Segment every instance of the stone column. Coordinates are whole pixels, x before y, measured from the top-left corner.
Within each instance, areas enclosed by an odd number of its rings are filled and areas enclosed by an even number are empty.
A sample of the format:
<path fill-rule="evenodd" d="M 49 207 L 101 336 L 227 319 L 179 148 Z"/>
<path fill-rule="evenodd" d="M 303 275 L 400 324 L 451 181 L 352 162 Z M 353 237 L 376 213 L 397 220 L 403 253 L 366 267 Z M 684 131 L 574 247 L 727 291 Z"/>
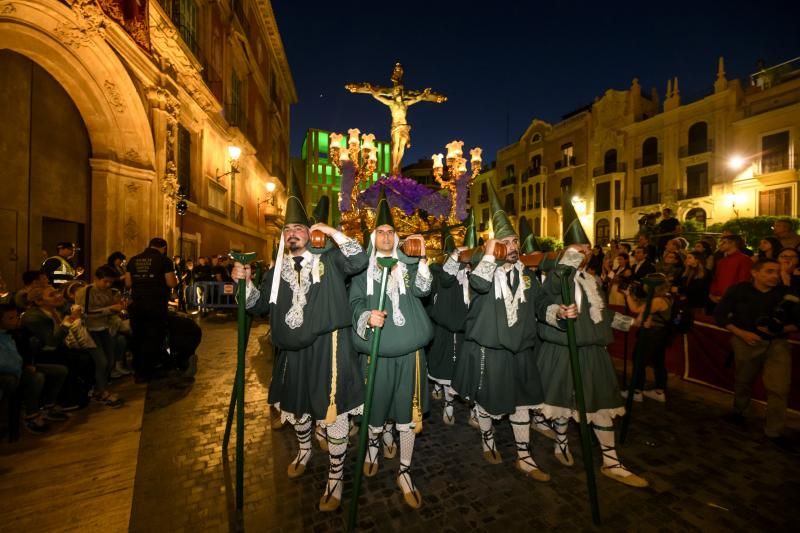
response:
<path fill-rule="evenodd" d="M 175 206 L 178 191 L 177 170 L 177 145 L 178 123 L 180 111 L 180 103 L 165 88 L 152 86 L 147 89 L 147 96 L 151 107 L 153 132 L 155 151 L 155 165 L 159 186 L 150 191 L 153 198 L 153 223 L 151 227 L 150 237 L 161 236 L 170 244 L 170 249 L 174 250 L 177 245 L 177 236 L 175 220 Z"/>

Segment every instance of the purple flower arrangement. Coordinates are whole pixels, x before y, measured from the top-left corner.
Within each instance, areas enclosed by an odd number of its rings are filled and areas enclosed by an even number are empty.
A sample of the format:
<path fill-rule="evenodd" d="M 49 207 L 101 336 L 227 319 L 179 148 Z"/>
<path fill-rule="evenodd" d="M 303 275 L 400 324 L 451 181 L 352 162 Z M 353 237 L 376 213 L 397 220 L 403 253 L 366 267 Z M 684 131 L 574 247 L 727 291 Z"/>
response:
<path fill-rule="evenodd" d="M 450 201 L 449 197 L 438 192 L 432 191 L 423 185 L 412 179 L 400 176 L 392 176 L 382 178 L 361 193 L 358 199 L 358 204 L 360 208 L 368 207 L 374 209 L 377 205 L 381 187 L 385 188 L 387 199 L 390 206 L 401 209 L 405 214 L 411 216 L 417 209 L 426 211 L 430 215 L 436 217 L 445 217 L 449 214 L 450 206 Z M 343 174 L 342 191 L 351 190 L 345 188 L 344 175 L 344 167 Z M 344 193 L 341 206 L 345 210 Z M 463 208 L 464 214 L 462 218 L 466 218 L 466 208 Z M 349 209 L 349 196 L 346 204 Z"/>

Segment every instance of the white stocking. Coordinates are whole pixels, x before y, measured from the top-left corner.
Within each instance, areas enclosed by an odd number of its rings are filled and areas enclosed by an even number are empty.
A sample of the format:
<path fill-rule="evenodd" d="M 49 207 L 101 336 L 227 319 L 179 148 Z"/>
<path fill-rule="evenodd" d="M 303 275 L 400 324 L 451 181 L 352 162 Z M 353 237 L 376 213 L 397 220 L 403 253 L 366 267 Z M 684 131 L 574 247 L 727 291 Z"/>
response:
<path fill-rule="evenodd" d="M 556 435 L 555 444 L 555 453 L 560 454 L 566 457 L 572 456 L 569 449 L 567 433 L 569 419 L 565 417 L 559 417 L 552 420 L 553 429 Z"/>
<path fill-rule="evenodd" d="M 377 464 L 379 459 L 381 436 L 383 428 L 381 427 L 369 426 L 368 445 L 366 459 L 367 462 Z"/>
<path fill-rule="evenodd" d="M 400 466 L 398 474 L 398 480 L 404 493 L 409 492 L 413 492 L 415 489 L 410 473 L 410 469 L 412 460 L 416 433 L 411 429 L 399 431 L 400 439 Z"/>
<path fill-rule="evenodd" d="M 297 436 L 299 447 L 298 453 L 293 463 L 298 464 L 306 465 L 310 459 L 311 453 L 312 421 L 310 416 L 305 416 L 297 423 L 293 425 Z"/>
<path fill-rule="evenodd" d="M 455 394 L 453 389 L 448 385 L 444 387 L 444 417 L 453 420 L 454 416 L 454 398 Z"/>
<path fill-rule="evenodd" d="M 396 452 L 393 449 L 395 445 L 394 434 L 393 435 L 394 423 L 392 422 L 388 422 L 384 424 L 382 438 L 383 443 L 384 447 L 384 453 L 387 458 L 392 458 Z M 386 454 L 388 449 L 388 455 Z"/>
<path fill-rule="evenodd" d="M 530 445 L 530 414 L 528 409 L 522 408 L 517 408 L 514 413 L 509 416 L 509 420 L 511 424 L 515 440 L 516 447 L 519 460 L 518 465 L 523 471 L 528 472 L 538 467 L 530 454 L 529 443 Z"/>
<path fill-rule="evenodd" d="M 327 426 L 327 439 L 330 461 L 328 479 L 324 497 L 340 500 L 343 486 L 343 470 L 348 441 L 349 422 L 347 413 L 344 413 L 337 416 L 335 423 Z"/>
<path fill-rule="evenodd" d="M 592 423 L 596 435 L 600 444 L 603 462 L 603 466 L 607 468 L 613 468 L 616 475 L 626 477 L 632 474 L 621 463 L 616 453 L 615 440 L 615 435 L 613 423 L 609 415 L 602 416 L 598 414 Z"/>
<path fill-rule="evenodd" d="M 492 420 L 488 413 L 485 412 L 481 406 L 476 403 L 476 408 L 478 416 L 478 422 L 482 438 L 482 446 L 484 452 L 495 452 L 496 450 L 494 439 L 494 433 L 492 424 Z"/>

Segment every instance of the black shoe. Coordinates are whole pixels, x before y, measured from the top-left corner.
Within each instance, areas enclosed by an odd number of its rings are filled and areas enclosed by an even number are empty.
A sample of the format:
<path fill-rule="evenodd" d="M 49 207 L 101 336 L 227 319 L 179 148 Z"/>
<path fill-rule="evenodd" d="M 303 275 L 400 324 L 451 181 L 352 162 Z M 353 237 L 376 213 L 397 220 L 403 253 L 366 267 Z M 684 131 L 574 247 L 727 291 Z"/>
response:
<path fill-rule="evenodd" d="M 26 419 L 24 422 L 25 428 L 30 432 L 34 434 L 43 434 L 49 431 L 49 425 L 42 420 L 43 419 L 36 417 L 38 418 Z"/>
<path fill-rule="evenodd" d="M 735 412 L 722 416 L 722 420 L 727 423 L 741 428 L 746 428 L 747 424 L 746 418 L 740 413 Z"/>

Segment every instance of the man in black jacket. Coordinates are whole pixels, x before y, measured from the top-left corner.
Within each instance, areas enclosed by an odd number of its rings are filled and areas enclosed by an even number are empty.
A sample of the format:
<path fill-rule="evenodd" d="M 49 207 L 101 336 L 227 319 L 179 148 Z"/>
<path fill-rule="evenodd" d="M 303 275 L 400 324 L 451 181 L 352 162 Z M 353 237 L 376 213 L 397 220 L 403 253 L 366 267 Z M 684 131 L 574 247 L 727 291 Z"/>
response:
<path fill-rule="evenodd" d="M 632 269 L 632 281 L 640 281 L 649 274 L 655 273 L 655 267 L 650 257 L 648 257 L 646 248 L 642 246 L 638 246 L 634 252 L 635 265 Z"/>
<path fill-rule="evenodd" d="M 715 308 L 714 317 L 719 326 L 724 327 L 732 333 L 731 343 L 735 354 L 735 381 L 734 412 L 725 420 L 742 426 L 745 421 L 744 414 L 750 402 L 752 385 L 760 373 L 767 392 L 767 407 L 764 434 L 771 439 L 781 439 L 784 428 L 791 378 L 791 351 L 787 337 L 788 332 L 797 331 L 798 317 L 797 299 L 789 295 L 789 289 L 781 284 L 780 267 L 777 261 L 770 259 L 761 259 L 752 266 L 752 281 L 738 283 L 730 287 Z"/>

